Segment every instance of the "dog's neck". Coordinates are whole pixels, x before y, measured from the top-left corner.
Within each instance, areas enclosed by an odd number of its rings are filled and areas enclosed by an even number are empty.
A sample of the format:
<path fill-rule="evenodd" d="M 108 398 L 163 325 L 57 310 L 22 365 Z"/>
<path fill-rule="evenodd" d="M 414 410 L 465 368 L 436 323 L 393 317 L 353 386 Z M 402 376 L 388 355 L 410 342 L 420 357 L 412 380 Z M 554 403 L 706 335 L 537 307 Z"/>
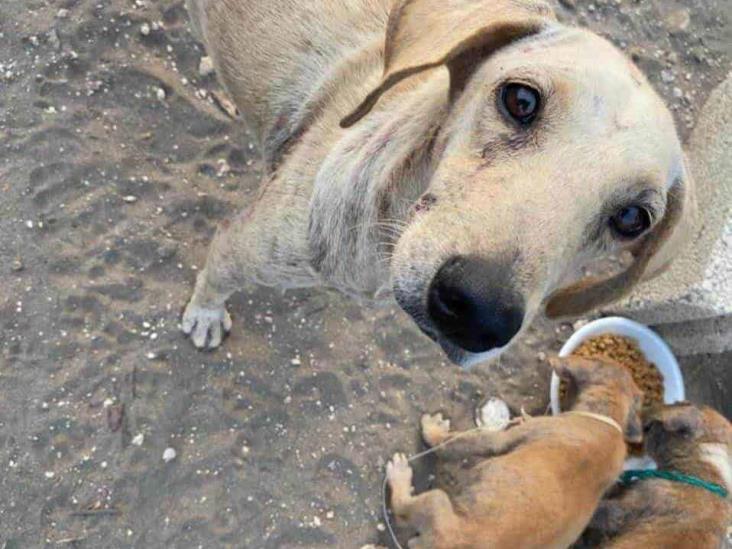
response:
<path fill-rule="evenodd" d="M 597 414 L 609 417 L 622 427 L 625 424 L 630 404 L 623 401 L 623 399 L 607 390 L 602 390 L 595 388 L 585 391 L 580 391 L 573 406 L 570 411 L 587 412 Z"/>
<path fill-rule="evenodd" d="M 732 465 L 730 461 L 730 454 L 726 444 L 722 443 L 689 441 L 685 443 L 667 447 L 662 454 L 654 457 L 659 469 L 668 470 L 674 470 L 689 475 L 693 475 L 706 481 L 715 483 L 724 487 L 732 493 Z"/>
<path fill-rule="evenodd" d="M 436 168 L 438 154 L 434 149 L 435 141 L 449 110 L 446 75 L 435 73 L 399 94 L 398 105 L 387 96 L 380 103 L 379 107 L 344 134 L 324 160 L 316 177 L 311 206 L 309 237 L 314 267 L 326 281 L 343 290 L 373 297 L 389 283 L 389 258 L 393 246 L 407 222 L 416 201 L 425 191 Z"/>

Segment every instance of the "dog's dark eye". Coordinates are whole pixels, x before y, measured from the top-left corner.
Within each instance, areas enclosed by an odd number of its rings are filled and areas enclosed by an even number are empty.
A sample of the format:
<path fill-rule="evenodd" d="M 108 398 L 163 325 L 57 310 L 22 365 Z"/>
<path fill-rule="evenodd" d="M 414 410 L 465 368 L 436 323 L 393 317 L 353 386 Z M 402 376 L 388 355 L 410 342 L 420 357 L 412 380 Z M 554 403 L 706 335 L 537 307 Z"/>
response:
<path fill-rule="evenodd" d="M 510 83 L 504 86 L 502 93 L 502 101 L 505 108 L 509 115 L 518 122 L 523 125 L 529 125 L 534 119 L 539 110 L 541 98 L 538 91 L 523 84 Z"/>
<path fill-rule="evenodd" d="M 633 238 L 637 237 L 647 230 L 651 224 L 651 217 L 649 213 L 645 208 L 638 206 L 631 206 L 620 209 L 611 219 L 610 222 L 613 229 L 621 236 L 627 238 Z"/>

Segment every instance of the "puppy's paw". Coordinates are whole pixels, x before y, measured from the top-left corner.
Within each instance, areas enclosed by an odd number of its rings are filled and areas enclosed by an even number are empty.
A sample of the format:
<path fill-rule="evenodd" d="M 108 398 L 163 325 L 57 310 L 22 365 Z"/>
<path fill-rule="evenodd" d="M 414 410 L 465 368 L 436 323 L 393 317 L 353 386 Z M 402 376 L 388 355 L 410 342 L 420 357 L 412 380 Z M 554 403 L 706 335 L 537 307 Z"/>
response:
<path fill-rule="evenodd" d="M 392 490 L 402 488 L 409 486 L 411 492 L 411 490 L 413 471 L 405 454 L 401 453 L 395 453 L 392 460 L 387 463 L 386 472 L 388 482 Z"/>
<path fill-rule="evenodd" d="M 491 398 L 484 405 L 476 410 L 476 425 L 481 428 L 491 431 L 500 431 L 505 429 L 510 423 L 510 412 L 508 406 L 503 400 L 496 398 Z"/>
<path fill-rule="evenodd" d="M 190 337 L 195 346 L 200 349 L 206 348 L 211 349 L 217 348 L 221 343 L 225 334 L 229 332 L 232 326 L 232 322 L 230 317 L 224 306 L 213 309 L 198 306 L 190 302 L 185 309 L 181 322 L 181 330 Z"/>
<path fill-rule="evenodd" d="M 448 438 L 450 430 L 450 423 L 449 419 L 443 418 L 442 413 L 432 415 L 428 414 L 423 415 L 421 419 L 422 436 L 425 442 L 430 446 L 435 446 L 440 444 Z"/>

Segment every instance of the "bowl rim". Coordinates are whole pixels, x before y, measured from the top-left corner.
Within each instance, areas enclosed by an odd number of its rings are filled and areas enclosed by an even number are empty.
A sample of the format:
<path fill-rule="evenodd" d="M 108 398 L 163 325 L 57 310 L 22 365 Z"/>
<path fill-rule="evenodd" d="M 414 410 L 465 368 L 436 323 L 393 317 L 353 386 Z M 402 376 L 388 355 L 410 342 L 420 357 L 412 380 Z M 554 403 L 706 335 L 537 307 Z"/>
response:
<path fill-rule="evenodd" d="M 667 404 L 685 400 L 685 389 L 682 373 L 677 360 L 668 345 L 661 337 L 648 327 L 635 321 L 622 317 L 613 316 L 602 318 L 589 322 L 574 332 L 561 348 L 559 353 L 560 357 L 568 356 L 584 341 L 589 338 L 602 333 L 618 333 L 618 328 L 623 329 L 625 333 L 619 334 L 631 337 L 635 337 L 641 347 L 653 346 L 662 359 L 655 362 L 664 379 L 664 400 Z M 561 411 L 559 401 L 559 391 L 560 379 L 552 370 L 550 386 L 550 403 L 552 415 L 559 415 Z"/>

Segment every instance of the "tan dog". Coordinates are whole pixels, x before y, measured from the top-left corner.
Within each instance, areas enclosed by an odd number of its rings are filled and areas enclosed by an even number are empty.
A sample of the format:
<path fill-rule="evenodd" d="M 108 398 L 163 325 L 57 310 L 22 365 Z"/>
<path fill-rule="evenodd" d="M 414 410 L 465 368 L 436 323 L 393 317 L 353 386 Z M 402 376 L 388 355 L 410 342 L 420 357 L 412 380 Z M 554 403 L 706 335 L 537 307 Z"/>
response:
<path fill-rule="evenodd" d="M 729 495 L 725 498 L 699 487 L 662 479 L 647 479 L 638 481 L 602 503 L 591 523 L 591 530 L 605 538 L 601 546 L 616 549 L 717 549 L 722 547 L 728 524 L 732 521 L 732 505 Z M 723 416 L 708 408 L 699 409 L 687 403 L 659 408 L 645 422 L 645 447 L 660 469 L 690 475 L 732 491 L 732 426 Z"/>
<path fill-rule="evenodd" d="M 181 323 L 197 347 L 217 347 L 231 324 L 224 300 L 247 282 L 290 287 L 325 285 L 367 298 L 393 295 L 426 334 L 438 341 L 454 362 L 469 366 L 501 351 L 542 311 L 555 315 L 577 314 L 617 298 L 667 265 L 688 233 L 685 228 L 694 208 L 694 192 L 671 116 L 638 69 L 608 42 L 593 34 L 557 23 L 548 5 L 539 0 L 188 0 L 189 10 L 221 78 L 260 143 L 266 166 L 260 197 L 217 233 Z M 576 281 L 581 266 L 608 253 L 630 250 L 636 259 L 627 271 L 605 279 Z"/>
<path fill-rule="evenodd" d="M 397 454 L 387 467 L 387 478 L 392 491 L 391 504 L 397 519 L 416 528 L 420 535 L 408 544 L 413 548 L 490 549 L 565 548 L 578 538 L 589 521 L 604 492 L 618 478 L 626 455 L 625 439 L 639 442 L 642 434 L 639 416 L 641 394 L 626 369 L 612 364 L 570 357 L 556 363 L 555 368 L 559 375 L 577 385 L 577 396 L 572 410 L 557 417 L 533 418 L 518 426 L 505 431 L 477 431 L 469 433 L 449 433 L 449 425 L 440 415 L 422 417 L 423 439 L 432 446 L 448 443 L 437 450 L 438 457 L 444 460 L 473 460 L 457 475 L 463 490 L 452 499 L 439 488 L 416 496 L 412 495 L 412 471 L 403 455 Z"/>

